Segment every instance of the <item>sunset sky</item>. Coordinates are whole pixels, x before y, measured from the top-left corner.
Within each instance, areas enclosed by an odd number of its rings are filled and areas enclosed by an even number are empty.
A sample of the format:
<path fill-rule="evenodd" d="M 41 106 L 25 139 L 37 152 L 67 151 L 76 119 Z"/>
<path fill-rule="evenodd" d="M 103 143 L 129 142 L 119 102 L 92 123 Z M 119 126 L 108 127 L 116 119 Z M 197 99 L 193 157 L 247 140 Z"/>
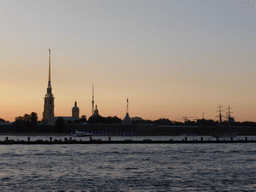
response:
<path fill-rule="evenodd" d="M 129 97 L 129 113 L 131 118 L 135 116 L 153 120 L 164 118 L 177 121 L 182 121 L 185 115 L 191 120 L 201 118 L 204 111 L 204 118 L 217 120 L 217 107 L 221 104 L 224 115 L 228 106 L 232 108 L 232 115 L 236 121 L 256 121 L 256 13 L 256 0 L 245 1 L 241 0 L 151 0 L 146 1 L 138 0 L 122 0 L 118 1 L 98 0 L 91 1 L 77 0 L 2 0 L 0 6 L 0 118 L 10 121 L 14 121 L 15 117 L 36 112 L 40 121 L 42 118 L 44 99 L 46 92 L 48 77 L 49 48 L 51 49 L 52 73 L 52 91 L 55 98 L 55 116 L 71 116 L 71 110 L 76 100 L 80 109 L 80 115 L 91 116 L 92 85 L 95 89 L 95 102 L 98 106 L 99 114 L 103 116 L 117 116 L 124 119 L 126 111 L 126 101 Z"/>

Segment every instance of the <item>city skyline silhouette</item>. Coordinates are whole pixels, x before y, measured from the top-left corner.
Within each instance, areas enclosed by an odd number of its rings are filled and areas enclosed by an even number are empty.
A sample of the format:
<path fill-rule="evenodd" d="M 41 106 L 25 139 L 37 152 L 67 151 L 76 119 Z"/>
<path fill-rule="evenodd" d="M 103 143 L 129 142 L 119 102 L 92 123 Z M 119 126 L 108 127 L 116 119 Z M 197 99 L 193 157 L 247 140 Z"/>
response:
<path fill-rule="evenodd" d="M 160 1 L 155 2 L 133 1 L 105 1 L 101 2 L 67 1 L 58 2 L 46 1 L 30 1 L 3 1 L 0 7 L 0 22 L 1 26 L 0 37 L 1 54 L 0 61 L 1 66 L 0 87 L 1 108 L 0 117 L 7 121 L 14 121 L 15 117 L 36 112 L 40 121 L 44 110 L 44 98 L 48 75 L 48 49 L 51 49 L 51 84 L 54 97 L 54 116 L 71 116 L 71 110 L 76 100 L 80 111 L 80 115 L 92 116 L 92 88 L 94 84 L 94 101 L 97 105 L 102 116 L 116 116 L 124 119 L 126 112 L 126 100 L 129 96 L 129 114 L 131 118 L 136 116 L 152 120 L 163 118 L 181 122 L 183 117 L 192 117 L 210 119 L 218 120 L 217 106 L 222 105 L 225 109 L 231 106 L 235 121 L 256 121 L 255 50 L 256 46 L 255 29 L 255 7 L 253 1 L 245 4 L 242 0 L 228 1 Z"/>

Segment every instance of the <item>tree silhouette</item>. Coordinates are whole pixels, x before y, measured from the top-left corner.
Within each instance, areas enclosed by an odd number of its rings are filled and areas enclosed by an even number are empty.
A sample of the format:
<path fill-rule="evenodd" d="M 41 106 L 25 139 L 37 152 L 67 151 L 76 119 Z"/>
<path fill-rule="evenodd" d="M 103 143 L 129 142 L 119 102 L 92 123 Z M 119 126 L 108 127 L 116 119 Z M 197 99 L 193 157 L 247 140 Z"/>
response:
<path fill-rule="evenodd" d="M 65 122 L 63 118 L 62 117 L 58 117 L 57 121 L 55 122 L 55 126 L 57 130 L 57 132 L 61 133 L 61 131 L 62 133 L 65 127 Z"/>
<path fill-rule="evenodd" d="M 34 112 L 33 111 L 30 115 L 26 114 L 23 117 L 21 116 L 16 117 L 15 120 L 14 125 L 17 132 L 35 132 L 35 131 L 37 127 L 37 122 L 38 118 L 36 113 Z"/>

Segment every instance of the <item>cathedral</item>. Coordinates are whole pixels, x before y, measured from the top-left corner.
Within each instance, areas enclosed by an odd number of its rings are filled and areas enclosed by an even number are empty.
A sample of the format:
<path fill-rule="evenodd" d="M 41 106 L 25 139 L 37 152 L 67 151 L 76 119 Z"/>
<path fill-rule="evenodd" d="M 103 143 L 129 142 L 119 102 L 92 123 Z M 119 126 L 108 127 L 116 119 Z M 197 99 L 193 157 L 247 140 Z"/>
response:
<path fill-rule="evenodd" d="M 43 117 L 42 122 L 45 123 L 51 123 L 51 119 L 52 121 L 54 117 L 54 97 L 52 93 L 51 78 L 51 51 L 49 48 L 49 71 L 48 82 L 47 93 L 45 94 L 44 101 L 44 106 Z"/>
<path fill-rule="evenodd" d="M 55 123 L 58 118 L 54 116 L 54 97 L 52 93 L 51 78 L 51 51 L 49 48 L 49 67 L 48 82 L 47 93 L 45 94 L 44 101 L 44 106 L 43 117 L 42 122 L 45 124 L 50 124 Z M 66 121 L 70 120 L 73 121 L 79 119 L 79 108 L 77 107 L 77 103 L 75 100 L 75 104 L 73 108 L 72 109 L 72 117 L 64 117 L 62 118 Z"/>
<path fill-rule="evenodd" d="M 54 124 L 57 120 L 59 117 L 54 116 L 54 97 L 52 93 L 51 78 L 51 51 L 49 48 L 49 69 L 48 80 L 47 93 L 45 94 L 44 101 L 44 108 L 42 122 L 44 124 Z M 70 120 L 70 121 L 74 121 L 79 119 L 79 109 L 77 105 L 77 101 L 76 100 L 74 106 L 72 109 L 72 117 L 62 117 L 64 120 L 66 122 Z M 94 121 L 96 119 L 101 119 L 104 118 L 100 116 L 98 112 L 97 106 L 96 104 L 96 108 L 94 111 L 94 87 L 93 85 L 92 94 L 92 115 L 90 118 L 91 121 Z M 122 124 L 131 125 L 131 120 L 129 116 L 128 109 L 128 97 L 127 99 L 127 112 L 125 117 L 122 122 Z M 85 118 L 84 114 L 81 118 Z"/>

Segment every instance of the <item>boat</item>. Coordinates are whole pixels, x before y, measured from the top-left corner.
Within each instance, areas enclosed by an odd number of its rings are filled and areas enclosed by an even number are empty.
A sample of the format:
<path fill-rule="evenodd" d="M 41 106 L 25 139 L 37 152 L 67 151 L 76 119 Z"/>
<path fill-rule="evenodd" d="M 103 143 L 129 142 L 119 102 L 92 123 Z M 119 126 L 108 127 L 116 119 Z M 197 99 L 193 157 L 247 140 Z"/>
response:
<path fill-rule="evenodd" d="M 92 136 L 95 134 L 84 132 L 86 131 L 79 131 L 75 130 L 75 133 L 72 135 L 75 137 L 81 137 Z"/>
<path fill-rule="evenodd" d="M 220 134 L 216 133 L 211 135 L 216 138 L 228 138 L 235 137 L 238 135 L 235 133 L 226 133 Z"/>

